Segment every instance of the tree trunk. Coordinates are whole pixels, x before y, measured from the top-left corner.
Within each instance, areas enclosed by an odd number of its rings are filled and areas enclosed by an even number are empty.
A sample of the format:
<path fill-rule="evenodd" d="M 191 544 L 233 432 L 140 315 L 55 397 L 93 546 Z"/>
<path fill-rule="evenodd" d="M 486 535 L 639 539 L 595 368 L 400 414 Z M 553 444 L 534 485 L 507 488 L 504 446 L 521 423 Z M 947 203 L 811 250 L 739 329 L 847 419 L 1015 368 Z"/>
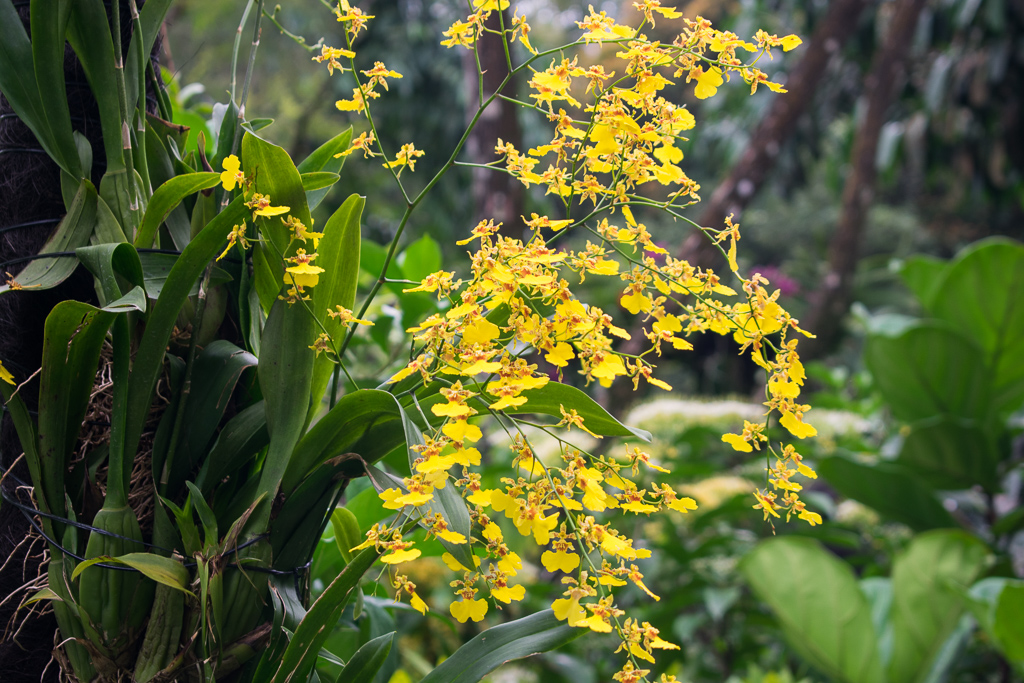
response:
<path fill-rule="evenodd" d="M 864 10 L 871 4 L 871 0 L 834 0 L 804 49 L 804 55 L 789 75 L 785 84 L 788 93 L 773 97 L 771 108 L 753 134 L 749 145 L 726 179 L 717 187 L 704 207 L 699 222 L 702 227 L 723 228 L 725 218 L 732 213 L 738 223 L 743 211 L 753 199 L 771 173 L 781 149 L 796 127 L 802 115 L 810 106 L 830 59 L 853 33 L 853 28 Z M 695 230 L 684 242 L 676 256 L 704 267 L 714 267 L 724 262 L 719 252 L 702 231 Z"/>
<path fill-rule="evenodd" d="M 840 219 L 830 243 L 828 269 L 820 285 L 811 296 L 811 308 L 802 326 L 816 334 L 818 338 L 802 343 L 802 353 L 808 358 L 818 357 L 834 347 L 840 336 L 843 320 L 851 302 L 852 289 L 866 217 L 873 200 L 877 175 L 876 154 L 881 129 L 886 122 L 886 113 L 904 85 L 909 50 L 925 0 L 901 0 L 895 9 L 883 48 L 876 54 L 864 83 L 864 91 L 867 102 L 866 112 L 857 129 L 850 171 L 844 187 Z"/>
<path fill-rule="evenodd" d="M 472 192 L 474 203 L 473 223 L 490 219 L 503 224 L 502 233 L 512 237 L 521 237 L 520 217 L 523 211 L 524 188 L 521 183 L 505 173 L 475 167 L 472 171 Z M 496 98 L 482 114 L 466 144 L 467 153 L 472 163 L 481 164 L 493 162 L 496 158 L 494 149 L 499 138 L 514 145 L 518 150 L 522 145 L 522 130 L 518 120 L 516 105 Z M 509 72 L 502 37 L 483 32 L 477 41 L 477 52 L 483 74 L 483 100 L 496 92 Z M 480 85 L 474 53 L 466 50 L 463 54 L 463 72 L 467 97 L 467 124 L 480 101 Z M 502 96 L 515 97 L 517 92 L 517 79 L 511 79 L 501 91 Z M 492 12 L 486 24 L 489 29 L 500 30 L 499 12 Z M 507 8 L 501 12 L 501 20 L 506 28 L 511 27 L 511 13 Z"/>

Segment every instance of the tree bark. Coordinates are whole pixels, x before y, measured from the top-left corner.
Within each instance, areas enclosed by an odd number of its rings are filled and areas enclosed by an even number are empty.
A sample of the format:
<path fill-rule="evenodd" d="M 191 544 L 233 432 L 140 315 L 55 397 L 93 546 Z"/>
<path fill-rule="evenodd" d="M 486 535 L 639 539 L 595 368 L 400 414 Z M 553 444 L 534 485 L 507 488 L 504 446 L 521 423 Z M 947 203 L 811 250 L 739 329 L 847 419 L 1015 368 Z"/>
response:
<path fill-rule="evenodd" d="M 802 346 L 802 354 L 809 358 L 817 357 L 834 347 L 840 336 L 843 320 L 851 302 L 853 280 L 859 257 L 859 252 L 868 211 L 873 201 L 877 176 L 876 154 L 881 130 L 887 119 L 887 112 L 904 85 L 910 47 L 925 0 L 900 0 L 893 15 L 883 47 L 875 56 L 870 70 L 864 81 L 864 91 L 867 101 L 865 114 L 857 128 L 850 171 L 844 186 L 840 219 L 830 243 L 828 269 L 821 284 L 811 296 L 811 308 L 802 326 L 817 335 L 817 339 L 807 340 Z"/>
<path fill-rule="evenodd" d="M 489 219 L 503 224 L 502 233 L 511 237 L 521 237 L 520 217 L 523 211 L 524 189 L 521 183 L 505 173 L 475 167 L 472 172 L 472 192 L 474 203 L 473 223 Z M 518 150 L 522 145 L 522 130 L 517 117 L 517 107 L 506 101 L 496 98 L 482 114 L 465 146 L 471 163 L 484 164 L 495 160 L 494 148 L 499 138 L 514 145 Z M 496 92 L 509 73 L 502 37 L 484 32 L 477 41 L 477 52 L 483 74 L 483 100 Z M 464 51 L 463 72 L 467 97 L 467 123 L 471 120 L 481 97 L 476 60 L 473 52 Z M 501 91 L 502 96 L 515 97 L 517 93 L 517 79 L 512 78 Z M 493 11 L 486 24 L 489 29 L 500 30 L 499 13 Z M 511 28 L 511 13 L 507 8 L 500 13 L 505 28 Z"/>
<path fill-rule="evenodd" d="M 853 33 L 853 29 L 865 8 L 872 4 L 872 0 L 834 0 L 804 49 L 804 55 L 789 75 L 785 84 L 788 93 L 774 97 L 770 109 L 755 131 L 745 152 L 728 176 L 715 190 L 705 206 L 698 222 L 703 227 L 721 228 L 727 216 L 732 213 L 738 223 L 743 211 L 753 199 L 770 174 L 783 145 L 795 129 L 800 118 L 810 106 L 830 59 Z M 702 231 L 696 230 L 684 241 L 676 256 L 706 267 L 724 263 L 719 252 Z"/>

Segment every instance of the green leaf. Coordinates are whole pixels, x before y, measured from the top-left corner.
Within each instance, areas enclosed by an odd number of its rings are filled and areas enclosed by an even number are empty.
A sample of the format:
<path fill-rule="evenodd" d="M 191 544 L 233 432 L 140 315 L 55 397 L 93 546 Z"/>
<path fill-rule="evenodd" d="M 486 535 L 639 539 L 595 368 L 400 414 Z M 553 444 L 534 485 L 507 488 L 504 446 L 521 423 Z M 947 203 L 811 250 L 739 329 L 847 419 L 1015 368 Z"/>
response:
<path fill-rule="evenodd" d="M 360 552 L 328 586 L 310 608 L 295 632 L 272 678 L 270 683 L 287 683 L 304 680 L 313 669 L 319 652 L 341 615 L 350 596 L 357 587 L 362 577 L 370 568 L 379 556 L 375 548 L 371 547 Z"/>
<path fill-rule="evenodd" d="M 147 56 L 151 54 L 155 41 L 173 0 L 149 0 L 139 7 L 139 16 L 143 42 L 142 47 L 142 53 Z M 139 73 L 138 52 L 137 41 L 141 38 L 133 32 L 130 44 L 126 56 L 124 74 L 127 101 L 130 111 L 138 100 Z"/>
<path fill-rule="evenodd" d="M 586 633 L 587 629 L 571 627 L 556 619 L 552 611 L 548 609 L 526 617 L 487 629 L 462 646 L 451 656 L 422 679 L 421 683 L 475 683 L 504 663 L 561 647 Z"/>
<path fill-rule="evenodd" d="M 61 168 L 76 178 L 82 177 L 82 169 L 72 133 L 69 107 L 66 92 L 64 67 L 65 37 L 68 21 L 73 4 L 72 0 L 31 0 L 31 16 L 30 27 L 32 35 L 31 44 L 34 69 L 42 107 L 57 155 L 54 159 Z"/>
<path fill-rule="evenodd" d="M 408 279 L 420 281 L 428 275 L 442 269 L 442 254 L 438 243 L 426 233 L 421 238 L 412 243 L 405 248 L 400 263 L 403 271 Z"/>
<path fill-rule="evenodd" d="M 259 218 L 262 233 L 272 242 L 275 253 L 287 256 L 291 232 L 284 224 L 285 215 L 291 215 L 307 226 L 313 226 L 300 175 L 287 152 L 283 149 L 258 137 L 250 132 L 245 132 L 242 143 L 242 160 L 245 174 L 256 178 L 255 191 L 270 197 L 273 206 L 288 206 L 288 214 L 266 218 Z M 281 283 L 278 279 L 278 289 Z"/>
<path fill-rule="evenodd" d="M 348 148 L 351 140 L 352 132 L 351 126 L 322 145 L 298 165 L 299 173 L 325 172 L 339 174 L 347 157 L 336 156 Z M 330 188 L 325 188 L 306 191 L 307 202 L 311 212 L 322 202 Z"/>
<path fill-rule="evenodd" d="M 996 607 L 992 634 L 1004 655 L 1017 666 L 1018 671 L 1024 672 L 1024 620 L 1020 619 L 1024 611 L 1024 581 L 1017 580 L 1007 582 L 1000 595 Z"/>
<path fill-rule="evenodd" d="M 897 462 L 912 470 L 933 486 L 942 490 L 962 490 L 977 484 L 992 492 L 999 486 L 998 467 L 1000 459 L 1000 452 L 991 432 L 972 422 L 962 422 L 947 418 L 912 424 L 910 433 L 905 437 Z"/>
<path fill-rule="evenodd" d="M 68 28 L 68 39 L 80 62 L 91 90 L 97 102 L 108 171 L 119 171 L 125 169 L 121 139 L 121 114 L 118 100 L 114 50 L 107 12 L 102 0 L 77 0 L 74 4 Z"/>
<path fill-rule="evenodd" d="M 65 517 L 65 476 L 69 457 L 75 446 L 90 398 L 103 342 L 115 315 L 78 301 L 60 302 L 50 313 L 45 322 L 39 400 L 39 439 L 42 485 L 36 492 L 48 510 L 61 517 Z"/>
<path fill-rule="evenodd" d="M 378 637 L 371 640 L 358 649 L 341 672 L 337 680 L 347 683 L 371 683 L 379 670 L 384 666 L 393 643 L 395 631 Z"/>
<path fill-rule="evenodd" d="M 989 551 L 983 542 L 960 530 L 939 530 L 918 535 L 894 562 L 892 576 L 893 591 L 892 620 L 894 634 L 892 659 L 889 665 L 889 683 L 906 683 L 922 681 L 961 617 L 965 604 L 956 587 L 970 585 L 985 566 Z"/>
<path fill-rule="evenodd" d="M 309 405 L 309 389 L 312 377 L 314 353 L 310 346 L 315 335 L 314 319 L 301 304 L 291 304 L 279 299 L 271 310 L 264 330 L 258 371 L 259 383 L 265 401 L 267 429 L 271 438 L 261 474 L 258 494 L 265 494 L 268 502 L 274 499 L 304 428 Z M 265 530 L 260 526 L 269 519 L 270 505 L 264 504 L 253 518 L 259 531 Z"/>
<path fill-rule="evenodd" d="M 12 2 L 0 2 L 0 89 L 18 117 L 32 132 L 51 158 L 57 158 L 48 123 L 36 81 L 31 44 L 20 17 Z"/>
<path fill-rule="evenodd" d="M 148 317 L 147 324 L 135 358 L 129 390 L 126 452 L 135 452 L 149 409 L 156 383 L 162 369 L 165 351 L 180 310 L 189 293 L 207 265 L 222 248 L 233 226 L 247 213 L 240 196 L 214 218 L 185 248 L 174 264 Z"/>
<path fill-rule="evenodd" d="M 99 563 L 120 565 L 130 567 L 140 572 L 147 577 L 159 583 L 181 591 L 189 595 L 195 597 L 187 588 L 190 579 L 188 570 L 177 560 L 152 553 L 130 553 L 117 557 L 101 556 L 79 563 L 72 574 L 72 579 L 76 578 L 87 568 Z"/>
<path fill-rule="evenodd" d="M 269 438 L 266 427 L 266 411 L 264 403 L 260 401 L 238 413 L 225 424 L 209 452 L 197 482 L 204 494 L 208 493 L 227 476 L 233 474 L 268 444 Z"/>
<path fill-rule="evenodd" d="M 740 562 L 740 569 L 757 597 L 769 605 L 777 618 L 789 644 L 799 655 L 829 677 L 845 683 L 881 683 L 885 681 L 870 607 L 849 566 L 824 549 L 816 541 L 795 537 L 780 537 L 761 542 Z M 778 579 L 785 576 L 785 590 L 780 590 Z"/>
<path fill-rule="evenodd" d="M 148 297 L 152 299 L 158 299 L 170 274 L 178 260 L 180 256 L 173 254 L 145 252 L 139 255 L 144 275 L 144 286 Z M 210 282 L 210 287 L 232 281 L 232 277 L 228 272 L 218 267 L 214 267 L 211 273 Z M 199 291 L 199 282 L 197 278 L 189 291 L 188 296 L 197 296 Z"/>
<path fill-rule="evenodd" d="M 72 251 L 89 243 L 96 221 L 97 194 L 94 187 L 89 181 L 83 180 L 67 213 L 58 226 L 56 230 L 40 250 L 40 254 Z M 78 265 L 78 259 L 70 257 L 36 259 L 32 261 L 14 278 L 23 288 L 35 290 L 48 289 L 56 286 L 68 278 Z M 11 290 L 9 284 L 0 285 L 0 295 Z"/>
<path fill-rule="evenodd" d="M 931 309 L 934 301 L 934 292 L 939 282 L 944 275 L 948 265 L 946 261 L 928 255 L 916 255 L 907 259 L 900 269 L 899 274 L 904 283 L 918 299 L 925 309 Z"/>
<path fill-rule="evenodd" d="M 1024 245 L 1002 238 L 980 241 L 962 252 L 950 266 L 935 291 L 931 312 L 977 343 L 983 351 L 982 358 L 991 371 L 993 406 L 997 412 L 1013 412 L 1024 400 Z"/>
<path fill-rule="evenodd" d="M 894 463 L 884 462 L 873 465 L 862 464 L 842 456 L 837 455 L 818 461 L 818 472 L 844 496 L 858 501 L 876 510 L 884 516 L 905 524 L 918 531 L 944 527 L 955 527 L 956 523 L 935 496 L 934 491 L 910 470 Z"/>
<path fill-rule="evenodd" d="M 586 427 L 594 433 L 603 436 L 613 436 L 636 437 L 646 442 L 650 442 L 652 437 L 648 431 L 623 425 L 588 395 L 579 389 L 562 383 L 551 381 L 541 388 L 524 391 L 521 395 L 527 398 L 527 402 L 521 406 L 503 410 L 509 414 L 543 413 L 562 419 L 560 406 L 564 406 L 565 410 L 575 409 L 582 418 Z"/>
<path fill-rule="evenodd" d="M 877 387 L 897 417 L 908 422 L 941 415 L 981 419 L 985 417 L 990 405 L 990 376 L 985 367 L 981 349 L 969 339 L 942 323 L 921 322 L 893 337 L 870 335 L 865 349 L 864 360 L 874 378 Z"/>
<path fill-rule="evenodd" d="M 313 172 L 311 173 L 304 173 L 300 176 L 303 188 L 308 198 L 309 192 L 331 187 L 338 181 L 340 176 L 336 173 L 320 172 Z"/>
<path fill-rule="evenodd" d="M 346 563 L 351 561 L 352 557 L 351 549 L 360 544 L 363 536 L 360 530 L 358 521 L 354 513 L 345 507 L 337 507 L 331 514 L 330 519 L 335 539 L 339 552 Z"/>
<path fill-rule="evenodd" d="M 172 460 L 167 461 L 166 495 L 175 495 L 185 479 L 202 461 L 208 452 L 210 443 L 233 396 L 235 387 L 247 369 L 257 365 L 256 357 L 225 340 L 219 339 L 209 344 L 196 356 L 192 372 L 192 387 L 183 418 L 183 424 L 188 425 L 187 431 L 182 434 Z"/>
<path fill-rule="evenodd" d="M 286 496 L 291 494 L 302 480 L 319 465 L 332 456 L 350 451 L 365 455 L 355 447 L 375 423 L 387 421 L 393 426 L 400 417 L 399 406 L 394 396 L 384 391 L 365 389 L 344 395 L 330 411 L 311 428 L 295 447 L 281 484 L 281 490 Z M 402 439 L 399 427 L 397 439 Z"/>
<path fill-rule="evenodd" d="M 360 221 L 365 202 L 365 198 L 352 194 L 326 223 L 318 249 L 318 264 L 325 269 L 317 285 L 313 288 L 312 309 L 317 319 L 339 346 L 346 332 L 342 324 L 327 314 L 338 305 L 351 310 L 354 306 L 359 271 L 360 237 Z M 317 411 L 330 379 L 334 366 L 327 354 L 323 354 L 314 361 L 314 371 L 311 389 L 311 411 Z"/>
<path fill-rule="evenodd" d="M 214 187 L 220 183 L 219 174 L 204 172 L 175 176 L 157 188 L 150 200 L 141 224 L 134 241 L 135 246 L 148 248 L 152 246 L 160 226 L 184 198 L 202 190 Z"/>

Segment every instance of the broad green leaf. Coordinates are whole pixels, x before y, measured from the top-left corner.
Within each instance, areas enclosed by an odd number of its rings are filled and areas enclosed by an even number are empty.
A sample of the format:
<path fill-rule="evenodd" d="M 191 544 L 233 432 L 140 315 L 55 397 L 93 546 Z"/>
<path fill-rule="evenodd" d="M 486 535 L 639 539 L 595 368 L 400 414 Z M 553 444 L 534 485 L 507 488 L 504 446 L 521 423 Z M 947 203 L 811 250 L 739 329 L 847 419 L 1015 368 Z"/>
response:
<path fill-rule="evenodd" d="M 876 510 L 884 516 L 905 524 L 918 531 L 944 527 L 955 527 L 956 523 L 935 496 L 934 491 L 910 470 L 894 463 L 883 462 L 873 465 L 862 464 L 840 455 L 818 461 L 818 472 L 844 496 L 858 501 Z"/>
<path fill-rule="evenodd" d="M 946 261 L 928 255 L 916 255 L 907 259 L 900 269 L 899 274 L 904 283 L 918 299 L 926 310 L 931 310 L 934 299 L 934 292 L 948 265 Z"/>
<path fill-rule="evenodd" d="M 284 224 L 285 216 L 290 215 L 299 220 L 308 227 L 313 227 L 300 175 L 287 152 L 283 149 L 258 137 L 250 132 L 245 132 L 242 143 L 242 163 L 246 175 L 256 177 L 255 190 L 269 197 L 273 206 L 289 206 L 288 214 L 258 219 L 262 234 L 273 243 L 273 253 L 289 256 L 290 231 Z"/>
<path fill-rule="evenodd" d="M 208 493 L 227 476 L 234 473 L 270 442 L 266 426 L 266 409 L 261 401 L 246 408 L 230 419 L 223 427 L 209 452 L 197 483 L 204 493 Z"/>
<path fill-rule="evenodd" d="M 998 485 L 998 469 L 1000 453 L 991 431 L 971 422 L 962 422 L 947 418 L 911 424 L 909 433 L 904 439 L 898 462 L 915 472 L 933 486 L 941 490 L 961 490 L 977 484 L 992 492 Z"/>
<path fill-rule="evenodd" d="M 128 242 L 121 225 L 111 209 L 102 196 L 97 198 L 97 217 L 94 235 L 93 242 L 99 244 Z"/>
<path fill-rule="evenodd" d="M 863 358 L 874 378 L 877 387 L 898 418 L 913 421 L 941 415 L 983 419 L 990 406 L 991 378 L 985 367 L 981 349 L 969 339 L 942 323 L 922 322 L 893 337 L 874 335 L 869 337 Z"/>
<path fill-rule="evenodd" d="M 406 247 L 400 260 L 402 269 L 408 279 L 421 281 L 428 275 L 442 269 L 442 254 L 438 243 L 426 234 Z"/>
<path fill-rule="evenodd" d="M 114 299 L 122 298 L 120 294 L 121 288 L 119 280 L 126 282 L 133 288 L 143 286 L 145 277 L 139 254 L 130 244 L 124 243 L 112 244 L 108 243 L 94 246 L 82 247 L 75 251 L 79 259 L 101 282 L 98 293 L 107 310 L 114 306 Z M 145 295 L 141 300 L 140 311 L 145 312 Z"/>
<path fill-rule="evenodd" d="M 89 243 L 96 221 L 97 197 L 95 189 L 88 180 L 83 180 L 67 213 L 51 236 L 40 250 L 40 254 L 72 251 Z M 59 284 L 69 277 L 78 265 L 77 259 L 72 257 L 59 257 L 37 259 L 30 262 L 14 279 L 23 288 L 32 290 L 49 289 Z M 9 284 L 2 284 L 0 288 L 0 295 L 10 290 Z"/>
<path fill-rule="evenodd" d="M 99 563 L 120 565 L 130 567 L 140 572 L 147 577 L 159 583 L 181 591 L 189 595 L 194 595 L 187 589 L 190 579 L 188 570 L 177 560 L 152 553 L 131 553 L 117 557 L 100 556 L 78 564 L 71 577 L 76 578 L 87 568 Z"/>
<path fill-rule="evenodd" d="M 946 640 L 953 632 L 965 607 L 965 601 L 955 588 L 969 586 L 985 566 L 989 551 L 983 542 L 965 532 L 957 530 L 939 530 L 918 535 L 894 562 L 892 575 L 893 595 L 892 615 L 893 633 L 893 654 L 888 670 L 890 683 L 909 683 L 923 680 Z"/>
<path fill-rule="evenodd" d="M 358 521 L 354 513 L 345 507 L 337 507 L 331 514 L 330 519 L 335 539 L 339 552 L 346 563 L 351 561 L 352 557 L 351 549 L 358 545 L 362 542 L 363 535 L 360 530 Z"/>
<path fill-rule="evenodd" d="M 340 674 L 338 680 L 347 683 L 372 683 L 377 673 L 384 665 L 391 650 L 395 634 L 392 632 L 372 639 L 357 650 Z"/>
<path fill-rule="evenodd" d="M 571 627 L 556 619 L 552 611 L 548 609 L 526 617 L 487 629 L 462 646 L 451 656 L 422 679 L 421 683 L 475 683 L 502 664 L 543 652 L 554 650 L 582 636 L 588 630 Z"/>
<path fill-rule="evenodd" d="M 261 353 L 258 369 L 259 384 L 264 397 L 270 443 L 261 473 L 258 493 L 265 495 L 268 501 L 272 501 L 276 495 L 297 443 L 302 434 L 309 405 L 309 390 L 313 368 L 314 352 L 310 347 L 315 336 L 314 320 L 303 306 L 278 299 L 270 312 L 263 335 Z M 264 504 L 253 518 L 260 533 L 266 528 L 260 526 L 269 519 L 270 505 Z"/>
<path fill-rule="evenodd" d="M 97 102 L 104 147 L 108 170 L 119 171 L 125 168 L 121 143 L 121 114 L 118 100 L 114 50 L 107 11 L 102 0 L 75 0 L 68 28 L 68 40 L 77 56 Z"/>
<path fill-rule="evenodd" d="M 821 547 L 815 540 L 789 536 L 763 541 L 740 562 L 740 569 L 757 597 L 769 605 L 777 618 L 789 644 L 799 655 L 829 677 L 844 683 L 881 683 L 885 681 L 870 607 L 849 566 Z M 785 577 L 784 588 L 780 589 L 779 577 Z"/>
<path fill-rule="evenodd" d="M 1017 580 L 1007 582 L 1001 593 L 996 607 L 993 626 L 993 634 L 1003 653 L 1010 661 L 1014 663 L 1018 671 L 1024 673 L 1024 621 L 1021 617 L 1024 612 L 1024 581 Z"/>
<path fill-rule="evenodd" d="M 50 313 L 45 322 L 39 400 L 38 429 L 41 467 L 42 487 L 35 492 L 45 509 L 65 518 L 65 475 L 69 457 L 75 446 L 90 398 L 103 342 L 115 315 L 78 301 L 60 302 Z"/>
<path fill-rule="evenodd" d="M 214 218 L 185 248 L 168 275 L 158 298 L 149 314 L 146 327 L 135 357 L 129 392 L 126 451 L 135 452 L 146 419 L 156 383 L 162 369 L 166 348 L 182 305 L 203 271 L 221 250 L 233 226 L 247 213 L 240 196 Z"/>
<path fill-rule="evenodd" d="M 400 419 L 399 406 L 395 398 L 387 392 L 377 390 L 363 389 L 343 396 L 330 411 L 311 428 L 295 447 L 281 485 L 282 492 L 289 495 L 304 477 L 327 459 L 338 454 L 352 451 L 363 454 L 354 448 L 367 431 L 377 422 L 390 421 L 393 425 L 395 420 Z M 399 424 L 397 432 L 401 440 L 401 429 Z"/>
<path fill-rule="evenodd" d="M 257 365 L 257 357 L 220 338 L 209 344 L 196 356 L 192 372 L 191 390 L 183 418 L 183 424 L 188 425 L 188 430 L 179 438 L 177 450 L 166 464 L 167 478 L 167 495 L 175 495 L 185 479 L 200 464 L 208 452 L 210 443 L 233 396 L 235 387 L 247 369 Z"/>
<path fill-rule="evenodd" d="M 1002 238 L 995 238 L 977 243 L 964 251 L 950 265 L 944 277 L 936 287 L 931 312 L 977 343 L 983 351 L 982 359 L 988 366 L 992 374 L 993 407 L 999 412 L 1011 412 L 1019 407 L 1024 399 L 1024 245 Z M 952 386 L 946 390 L 953 391 L 958 387 Z"/>
<path fill-rule="evenodd" d="M 543 413 L 562 419 L 560 406 L 564 406 L 565 410 L 575 409 L 582 418 L 587 429 L 596 434 L 603 436 L 611 436 L 636 437 L 646 442 L 651 442 L 651 434 L 645 430 L 624 425 L 616 419 L 586 393 L 572 386 L 553 381 L 538 389 L 524 391 L 521 395 L 527 398 L 527 402 L 520 406 L 502 411 L 511 414 Z"/>
<path fill-rule="evenodd" d="M 145 252 L 139 255 L 144 275 L 144 286 L 148 297 L 152 299 L 158 299 L 169 276 L 180 256 L 172 254 Z M 215 266 L 211 272 L 210 283 L 211 287 L 231 281 L 232 277 L 227 271 Z M 188 296 L 197 296 L 199 291 L 199 282 L 197 278 L 189 291 Z"/>
<path fill-rule="evenodd" d="M 880 659 L 884 668 L 891 659 L 893 635 L 892 623 L 890 618 L 893 595 L 891 578 L 887 577 L 880 577 L 876 576 L 863 579 L 858 583 L 870 606 L 873 627 L 878 637 Z"/>
<path fill-rule="evenodd" d="M 303 188 L 307 195 L 311 192 L 331 187 L 335 183 L 339 180 L 339 175 L 335 173 L 319 172 L 314 172 L 310 173 L 304 173 L 300 175 Z"/>
<path fill-rule="evenodd" d="M 175 176 L 157 188 L 150 200 L 138 232 L 134 240 L 135 247 L 152 247 L 160 226 L 184 198 L 202 190 L 214 187 L 220 183 L 219 174 L 206 172 Z"/>
<path fill-rule="evenodd" d="M 354 306 L 359 271 L 360 237 L 360 222 L 365 199 L 357 195 L 351 195 L 328 220 L 323 230 L 324 237 L 320 240 L 317 263 L 326 271 L 320 275 L 319 283 L 313 288 L 312 309 L 317 319 L 339 346 L 346 335 L 346 328 L 337 320 L 327 315 L 336 305 L 351 310 Z M 311 396 L 311 412 L 317 412 L 335 366 L 327 354 L 322 354 L 315 360 Z"/>
<path fill-rule="evenodd" d="M 372 547 L 361 551 L 328 586 L 310 608 L 296 630 L 271 680 L 272 683 L 291 683 L 305 680 L 315 665 L 318 653 L 340 617 L 350 596 L 357 587 L 364 573 L 369 570 L 380 554 Z"/>
<path fill-rule="evenodd" d="M 352 134 L 351 126 L 322 145 L 297 166 L 299 173 L 325 172 L 339 174 L 347 157 L 337 156 L 349 147 Z M 307 190 L 306 194 L 307 202 L 311 212 L 318 206 L 329 191 L 329 187 L 315 190 Z"/>

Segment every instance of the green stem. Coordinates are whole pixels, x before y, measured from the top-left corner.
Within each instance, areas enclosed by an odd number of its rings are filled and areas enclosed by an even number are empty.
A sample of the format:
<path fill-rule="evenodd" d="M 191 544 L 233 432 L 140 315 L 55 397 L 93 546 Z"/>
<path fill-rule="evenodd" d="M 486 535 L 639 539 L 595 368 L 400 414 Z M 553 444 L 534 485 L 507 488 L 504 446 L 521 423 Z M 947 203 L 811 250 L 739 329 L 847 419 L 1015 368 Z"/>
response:
<path fill-rule="evenodd" d="M 243 29 L 255 0 L 248 0 L 240 22 L 237 28 L 232 51 L 230 90 L 230 96 L 233 102 L 236 101 L 237 69 L 237 64 Z"/>
<path fill-rule="evenodd" d="M 146 65 L 147 61 L 140 18 L 136 0 L 129 0 L 133 26 L 134 40 L 137 46 L 138 76 L 138 94 L 136 110 L 136 144 L 138 149 L 139 163 L 139 171 L 143 181 L 143 188 L 147 197 L 151 195 L 152 189 L 147 159 L 146 144 Z"/>
<path fill-rule="evenodd" d="M 245 109 L 250 88 L 257 50 L 259 46 L 261 34 L 261 22 L 264 4 L 264 0 L 258 0 L 257 11 L 254 25 L 252 43 L 239 106 L 238 119 L 238 126 L 241 127 L 245 120 Z M 237 154 L 241 141 L 241 136 L 236 136 L 232 146 L 232 154 Z"/>
<path fill-rule="evenodd" d="M 128 108 L 121 35 L 120 8 L 120 0 L 112 0 L 112 33 L 114 41 L 116 86 L 121 120 L 122 151 L 126 168 L 128 189 L 130 197 L 130 206 L 134 211 L 139 209 L 138 191 L 135 178 L 130 126 L 131 116 Z M 131 226 L 122 226 L 129 229 Z"/>

